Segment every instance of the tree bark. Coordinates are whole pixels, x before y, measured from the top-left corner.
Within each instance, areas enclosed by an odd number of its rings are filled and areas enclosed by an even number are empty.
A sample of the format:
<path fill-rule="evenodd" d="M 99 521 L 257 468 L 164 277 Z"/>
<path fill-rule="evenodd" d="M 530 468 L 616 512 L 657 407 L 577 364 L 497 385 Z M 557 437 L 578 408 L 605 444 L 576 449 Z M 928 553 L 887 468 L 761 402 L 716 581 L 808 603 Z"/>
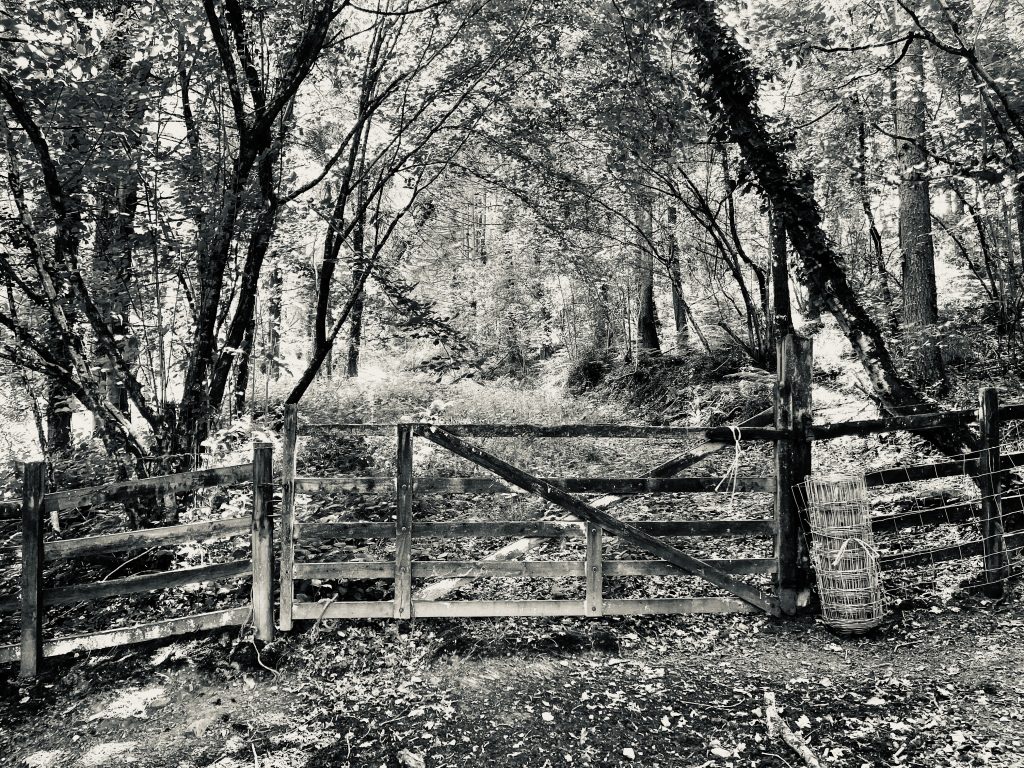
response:
<path fill-rule="evenodd" d="M 279 263 L 275 265 L 271 274 L 268 307 L 268 318 L 266 359 L 265 373 L 275 381 L 279 381 L 281 368 L 280 364 L 281 352 L 282 310 L 283 286 L 283 279 Z"/>
<path fill-rule="evenodd" d="M 599 353 L 607 353 L 614 345 L 614 330 L 611 313 L 611 299 L 607 281 L 602 279 L 598 282 L 594 304 L 594 326 L 593 347 Z"/>
<path fill-rule="evenodd" d="M 679 257 L 678 241 L 676 236 L 677 216 L 677 209 L 673 206 L 669 206 L 667 213 L 668 235 L 668 271 L 671 287 L 676 348 L 677 354 L 689 346 L 688 308 L 682 289 L 682 278 Z"/>
<path fill-rule="evenodd" d="M 807 188 L 796 179 L 780 144 L 771 134 L 757 103 L 758 89 L 747 55 L 739 46 L 734 35 L 721 18 L 712 0 L 673 0 L 671 20 L 691 38 L 695 62 L 694 81 L 702 84 L 698 94 L 713 119 L 722 127 L 729 138 L 737 144 L 752 173 L 784 223 L 798 261 L 800 278 L 814 291 L 815 296 L 835 318 L 866 371 L 875 398 L 887 412 L 905 414 L 933 411 L 936 406 L 898 372 L 880 329 L 857 299 L 840 261 L 824 233 L 821 210 Z M 958 452 L 975 444 L 968 434 L 939 435 L 932 431 L 927 437 L 948 452 Z"/>
<path fill-rule="evenodd" d="M 637 337 L 638 351 L 642 353 L 653 353 L 660 352 L 660 344 L 658 336 L 656 308 L 654 294 L 654 263 L 652 251 L 653 242 L 652 201 L 647 194 L 638 194 L 636 204 L 638 235 L 639 284 Z"/>
<path fill-rule="evenodd" d="M 365 280 L 363 273 L 368 267 L 365 257 L 366 220 L 367 216 L 365 196 L 365 182 L 361 182 L 357 188 L 356 219 L 352 235 L 353 255 L 353 289 Z M 358 377 L 359 359 L 362 335 L 365 300 L 365 290 L 359 290 L 355 297 L 349 321 L 349 338 L 346 369 L 346 377 L 351 378 Z M 359 165 L 363 167 L 363 160 Z"/>
<path fill-rule="evenodd" d="M 772 345 L 794 331 L 790 296 L 787 240 L 785 227 L 781 219 L 769 206 L 769 223 L 772 261 L 771 268 L 773 317 L 770 327 L 772 334 Z"/>
<path fill-rule="evenodd" d="M 925 80 L 923 41 L 915 40 L 909 46 L 903 61 L 902 92 L 898 94 L 896 113 L 897 154 L 900 173 L 899 198 L 899 239 L 901 248 L 903 289 L 902 314 L 906 362 L 910 373 L 919 385 L 946 388 L 946 377 L 940 349 L 936 337 L 936 324 L 938 319 L 934 248 L 932 234 L 929 178 L 927 169 Z"/>

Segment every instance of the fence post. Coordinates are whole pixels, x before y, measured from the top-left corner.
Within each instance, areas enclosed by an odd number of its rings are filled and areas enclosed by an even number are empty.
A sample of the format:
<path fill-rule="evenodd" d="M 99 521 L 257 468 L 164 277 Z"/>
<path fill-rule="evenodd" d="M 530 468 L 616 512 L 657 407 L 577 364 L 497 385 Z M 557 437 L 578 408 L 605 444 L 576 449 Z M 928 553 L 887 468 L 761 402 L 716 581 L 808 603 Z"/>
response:
<path fill-rule="evenodd" d="M 252 607 L 257 640 L 268 642 L 274 639 L 273 610 L 273 537 L 270 510 L 272 505 L 273 449 L 270 443 L 256 443 L 253 452 L 253 498 L 251 540 L 252 578 Z"/>
<path fill-rule="evenodd" d="M 603 529 L 598 525 L 591 523 L 587 523 L 586 530 L 586 556 L 585 560 L 586 576 L 586 615 L 596 617 L 603 616 L 603 577 L 602 538 Z"/>
<path fill-rule="evenodd" d="M 394 616 L 398 619 L 410 619 L 412 615 L 411 565 L 412 551 L 413 481 L 413 432 L 411 424 L 398 424 L 397 429 L 397 499 L 394 598 Z"/>
<path fill-rule="evenodd" d="M 283 631 L 289 631 L 293 628 L 294 570 L 294 537 L 293 532 L 295 497 L 295 481 L 297 446 L 297 404 L 286 404 L 284 414 L 282 467 L 281 471 L 283 487 L 282 508 L 280 519 L 280 549 L 281 555 L 279 601 L 279 628 Z"/>
<path fill-rule="evenodd" d="M 813 580 L 797 490 L 811 472 L 812 445 L 806 434 L 812 419 L 811 378 L 813 347 L 811 339 L 791 334 L 781 340 L 777 350 L 777 379 L 775 397 L 775 427 L 792 431 L 792 438 L 775 441 L 776 486 L 775 503 L 775 521 L 776 525 L 775 554 L 778 569 L 776 579 L 780 607 L 784 615 L 793 615 L 808 605 Z"/>
<path fill-rule="evenodd" d="M 984 560 L 985 593 L 997 599 L 1004 594 L 1004 586 L 1009 574 L 1009 566 L 1002 521 L 1002 493 L 1000 449 L 1000 424 L 998 410 L 998 393 L 995 388 L 987 387 L 979 391 L 979 422 L 980 426 L 979 459 L 979 486 L 982 494 L 981 505 L 982 509 L 981 526 Z"/>
<path fill-rule="evenodd" d="M 20 677 L 31 678 L 37 675 L 42 657 L 42 642 L 43 596 L 42 583 L 44 556 L 43 547 L 43 522 L 44 498 L 46 491 L 46 462 L 31 462 L 25 464 L 24 473 L 22 515 L 21 627 L 20 654 Z"/>

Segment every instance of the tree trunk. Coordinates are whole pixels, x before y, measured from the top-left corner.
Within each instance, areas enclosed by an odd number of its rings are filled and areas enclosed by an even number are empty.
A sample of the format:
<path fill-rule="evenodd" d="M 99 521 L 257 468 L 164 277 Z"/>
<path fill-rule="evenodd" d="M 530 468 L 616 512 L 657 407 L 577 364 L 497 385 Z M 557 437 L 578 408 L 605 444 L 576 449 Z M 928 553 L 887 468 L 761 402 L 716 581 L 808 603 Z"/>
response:
<path fill-rule="evenodd" d="M 244 414 L 251 371 L 251 357 L 254 341 L 256 321 L 254 316 L 244 335 L 243 340 L 235 360 L 235 381 L 232 396 L 233 411 L 236 417 Z"/>
<path fill-rule="evenodd" d="M 889 281 L 889 274 L 885 262 L 882 238 L 876 224 L 871 201 L 871 196 L 867 180 L 867 135 L 864 117 L 858 103 L 857 112 L 857 149 L 854 178 L 868 230 L 871 247 L 871 251 L 867 260 L 869 272 L 877 271 L 887 324 L 894 332 L 898 326 L 894 316 L 895 308 Z"/>
<path fill-rule="evenodd" d="M 275 381 L 279 381 L 280 375 L 282 309 L 283 279 L 279 264 L 275 264 L 270 279 L 270 287 L 268 301 L 268 317 L 266 362 L 265 373 Z"/>
<path fill-rule="evenodd" d="M 678 244 L 676 235 L 677 213 L 675 206 L 669 206 L 667 214 L 668 234 L 668 272 L 671 286 L 676 348 L 678 354 L 689 345 L 688 308 L 682 289 L 682 279 L 679 258 Z"/>
<path fill-rule="evenodd" d="M 611 314 L 610 294 L 607 282 L 603 279 L 598 282 L 594 305 L 594 328 L 593 347 L 599 353 L 604 353 L 610 350 L 614 345 L 614 331 Z"/>
<path fill-rule="evenodd" d="M 357 190 L 356 217 L 353 233 L 353 289 L 365 281 L 363 273 L 367 268 L 365 257 L 365 242 L 366 228 L 365 183 L 360 183 Z M 365 302 L 365 291 L 359 290 L 352 307 L 349 322 L 349 340 L 347 356 L 346 373 L 347 378 L 358 377 L 358 365 L 363 325 L 363 317 Z"/>
<path fill-rule="evenodd" d="M 789 274 L 786 230 L 781 218 L 769 207 L 769 223 L 772 261 L 771 266 L 773 315 L 770 327 L 771 333 L 772 349 L 778 340 L 793 332 L 792 310 L 789 289 Z"/>
<path fill-rule="evenodd" d="M 696 82 L 703 83 L 699 94 L 712 118 L 723 127 L 727 136 L 738 145 L 753 175 L 784 222 L 794 251 L 799 256 L 800 277 L 813 289 L 816 298 L 834 316 L 867 372 L 874 396 L 887 412 L 900 414 L 929 412 L 937 407 L 897 371 L 880 330 L 855 295 L 838 258 L 823 232 L 821 210 L 811 194 L 794 176 L 779 141 L 772 136 L 757 103 L 758 87 L 745 52 L 738 45 L 734 35 L 720 16 L 712 0 L 674 0 L 672 20 L 686 32 L 693 44 Z M 930 432 L 927 437 L 948 453 L 972 448 L 975 442 L 965 430 L 953 435 Z"/>
<path fill-rule="evenodd" d="M 138 205 L 137 180 L 134 174 L 128 174 L 125 178 L 100 190 L 97 196 L 98 217 L 96 222 L 95 249 L 92 274 L 93 278 L 92 292 L 103 320 L 109 327 L 121 356 L 129 364 L 135 363 L 135 355 L 132 350 L 136 342 L 132 336 L 129 315 L 130 297 L 129 292 L 133 274 L 134 217 Z M 106 358 L 100 351 L 99 355 L 110 401 L 126 416 L 130 414 L 128 392 L 113 360 Z"/>
<path fill-rule="evenodd" d="M 660 344 L 658 336 L 656 308 L 654 294 L 654 265 L 652 249 L 653 243 L 652 202 L 646 194 L 639 194 L 637 200 L 638 251 L 639 265 L 639 282 L 637 340 L 639 353 L 655 353 L 660 351 Z"/>
<path fill-rule="evenodd" d="M 50 379 L 48 383 L 48 389 L 45 415 L 46 421 L 46 445 L 49 450 L 58 452 L 70 450 L 72 442 L 72 428 L 73 400 L 71 395 L 60 380 Z"/>
<path fill-rule="evenodd" d="M 910 45 L 904 58 L 902 81 L 906 90 L 898 95 L 896 115 L 897 151 L 900 174 L 899 199 L 899 238 L 902 254 L 903 302 L 903 325 L 906 360 L 912 376 L 920 385 L 947 387 L 941 352 L 935 334 L 938 317 L 934 251 L 932 233 L 929 178 L 927 170 L 926 137 L 926 115 L 923 41 L 915 40 Z"/>

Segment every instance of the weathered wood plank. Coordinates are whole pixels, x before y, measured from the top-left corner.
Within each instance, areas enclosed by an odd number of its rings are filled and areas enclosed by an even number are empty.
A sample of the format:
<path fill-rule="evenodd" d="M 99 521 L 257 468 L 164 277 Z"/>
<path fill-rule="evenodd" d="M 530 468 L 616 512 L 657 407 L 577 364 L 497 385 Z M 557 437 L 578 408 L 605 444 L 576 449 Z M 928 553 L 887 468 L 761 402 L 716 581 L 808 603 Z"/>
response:
<path fill-rule="evenodd" d="M 987 582 L 985 591 L 991 597 L 1002 597 L 1009 575 L 1009 559 L 1003 539 L 1002 506 L 1002 484 L 1000 478 L 1000 427 L 998 407 L 998 393 L 995 388 L 987 387 L 979 391 L 979 473 L 976 480 L 981 492 L 981 531 L 984 548 L 984 574 Z"/>
<path fill-rule="evenodd" d="M 999 418 L 1007 421 L 1024 419 L 1024 403 L 1013 403 L 1011 404 L 999 405 L 998 410 Z"/>
<path fill-rule="evenodd" d="M 389 579 L 394 578 L 396 564 L 392 561 L 346 561 L 344 562 L 295 562 L 294 567 L 294 579 L 316 579 L 320 580 L 337 579 Z"/>
<path fill-rule="evenodd" d="M 293 607 L 293 619 L 298 620 L 341 619 L 376 618 L 392 618 L 394 614 L 394 600 L 387 601 L 336 601 L 328 604 L 296 602 Z"/>
<path fill-rule="evenodd" d="M 868 488 L 872 487 L 933 479 L 970 474 L 978 469 L 977 459 L 965 458 L 964 460 L 939 462 L 905 467 L 897 467 L 875 470 L 865 473 L 865 481 Z"/>
<path fill-rule="evenodd" d="M 597 617 L 603 615 L 603 540 L 601 527 L 589 522 L 586 526 L 586 553 L 584 566 L 585 570 L 586 586 L 585 599 L 587 615 Z"/>
<path fill-rule="evenodd" d="M 522 536 L 552 538 L 582 538 L 585 534 L 584 524 L 574 521 L 532 521 L 420 521 L 413 526 L 412 539 L 439 538 L 497 538 Z M 687 521 L 639 521 L 631 523 L 644 532 L 661 537 L 722 537 L 773 536 L 775 529 L 774 521 L 766 519 L 723 519 Z M 369 538 L 386 539 L 395 537 L 395 527 L 388 523 L 356 522 L 336 523 L 297 523 L 295 527 L 297 540 L 310 541 L 320 539 L 356 539 Z"/>
<path fill-rule="evenodd" d="M 396 460 L 397 482 L 397 510 L 395 528 L 395 578 L 394 591 L 395 619 L 408 619 L 412 617 L 412 569 L 413 507 L 413 431 L 408 425 L 398 425 L 397 430 L 397 455 Z"/>
<path fill-rule="evenodd" d="M 727 447 L 732 443 L 708 441 L 686 451 L 653 468 L 647 475 L 651 477 L 667 477 L 672 476 Z M 512 560 L 546 543 L 548 539 L 530 537 L 517 540 L 501 547 L 483 558 L 487 561 L 497 561 Z M 470 583 L 472 579 L 449 579 L 429 585 L 419 590 L 416 595 L 417 599 L 432 600 L 440 600 L 456 589 Z M 773 409 L 767 409 L 741 423 L 741 427 L 763 426 L 773 423 Z M 617 495 L 608 495 L 593 501 L 591 505 L 601 509 L 608 509 L 617 505 L 629 497 Z M 565 515 L 559 520 L 564 522 L 575 518 L 571 515 Z"/>
<path fill-rule="evenodd" d="M 282 631 L 290 631 L 293 625 L 294 579 L 294 554 L 295 540 L 298 534 L 295 528 L 296 463 L 297 451 L 298 421 L 297 404 L 286 404 L 284 416 L 282 447 L 282 467 L 281 471 L 283 488 L 280 534 L 281 538 L 280 549 L 279 626 Z"/>
<path fill-rule="evenodd" d="M 395 477 L 332 477 L 328 478 L 308 477 L 295 478 L 294 484 L 295 494 L 307 494 L 321 492 L 384 495 L 390 495 L 395 493 Z"/>
<path fill-rule="evenodd" d="M 450 451 L 491 471 L 506 480 L 529 490 L 586 521 L 599 524 L 606 530 L 647 551 L 664 559 L 757 606 L 768 613 L 776 614 L 779 608 L 773 598 L 655 537 L 598 509 L 559 489 L 545 484 L 534 477 L 476 446 L 471 445 L 435 426 L 417 427 L 417 432 Z"/>
<path fill-rule="evenodd" d="M 178 493 L 196 489 L 221 485 L 238 484 L 251 480 L 252 464 L 239 465 L 186 472 L 127 481 L 100 486 L 57 491 L 47 494 L 45 500 L 45 511 L 67 509 L 110 502 L 128 501 L 143 495 L 162 494 L 171 492 Z"/>
<path fill-rule="evenodd" d="M 139 575 L 106 581 L 69 585 L 44 591 L 44 601 L 47 606 L 99 599 L 130 594 L 134 594 L 210 581 L 218 581 L 250 575 L 251 565 L 248 560 L 238 560 L 230 562 L 179 569 L 159 573 Z"/>
<path fill-rule="evenodd" d="M 807 602 L 813 582 L 802 514 L 795 492 L 811 473 L 811 442 L 806 436 L 813 416 L 811 394 L 812 340 L 789 333 L 778 347 L 776 398 L 776 427 L 793 434 L 792 440 L 776 442 L 774 455 L 777 481 L 775 504 L 776 537 L 774 554 L 778 560 L 776 586 L 782 612 L 788 615 L 795 615 Z"/>
<path fill-rule="evenodd" d="M 776 529 L 775 521 L 768 519 L 720 519 L 718 520 L 671 521 L 639 521 L 631 524 L 646 533 L 660 537 L 719 537 L 774 536 Z M 617 535 L 613 532 L 605 531 L 605 535 Z"/>
<path fill-rule="evenodd" d="M 847 436 L 860 436 L 895 431 L 917 431 L 962 426 L 972 423 L 977 420 L 977 412 L 973 409 L 962 409 L 937 413 L 867 419 L 827 424 L 815 424 L 809 428 L 809 437 L 814 440 L 824 440 Z"/>
<path fill-rule="evenodd" d="M 273 447 L 268 443 L 258 443 L 254 445 L 252 478 L 253 490 L 253 499 L 250 542 L 252 583 L 251 595 L 254 627 L 257 640 L 267 642 L 274 639 L 273 570 L 273 537 L 270 512 L 273 496 L 273 467 L 272 463 Z"/>
<path fill-rule="evenodd" d="M 486 538 L 532 536 L 558 538 L 581 538 L 584 534 L 584 525 L 578 522 L 536 521 L 458 521 L 444 522 L 422 521 L 417 523 L 414 530 L 414 538 Z"/>
<path fill-rule="evenodd" d="M 586 563 L 577 561 L 419 561 L 413 560 L 412 575 L 416 578 L 580 578 L 588 575 Z M 393 561 L 346 561 L 348 562 L 295 563 L 295 579 L 393 579 L 395 569 Z M 603 574 L 607 577 L 647 576 L 689 576 L 686 572 L 662 560 L 605 560 Z M 748 575 L 774 573 L 776 568 L 775 558 L 739 558 L 735 559 L 707 559 L 708 563 L 728 573 Z"/>
<path fill-rule="evenodd" d="M 544 477 L 542 481 L 572 493 L 596 493 L 626 495 L 657 493 L 729 493 L 733 492 L 752 493 L 773 493 L 775 489 L 775 477 L 740 477 L 725 484 L 719 477 L 635 478 Z M 433 477 L 416 479 L 413 483 L 413 493 L 430 494 L 527 494 L 527 492 L 499 479 L 482 477 Z M 324 492 L 386 495 L 395 494 L 395 480 L 388 477 L 347 477 L 343 478 L 296 478 L 296 493 Z"/>
<path fill-rule="evenodd" d="M 673 565 L 661 560 L 605 560 L 604 565 L 604 577 L 609 578 L 635 576 L 686 576 L 690 575 Z M 749 575 L 772 574 L 777 571 L 777 561 L 773 558 L 735 558 L 731 559 L 708 559 L 704 561 L 727 573 L 738 575 Z"/>
<path fill-rule="evenodd" d="M 971 476 L 979 473 L 978 453 L 965 455 L 962 459 L 901 467 L 893 467 L 870 471 L 865 474 L 866 486 L 872 487 L 956 476 Z M 1000 468 L 1006 470 L 1024 466 L 1024 452 L 1015 452 L 1000 456 Z"/>
<path fill-rule="evenodd" d="M 984 542 L 981 538 L 965 542 L 924 550 L 886 554 L 879 558 L 880 567 L 884 571 L 895 570 L 925 566 L 933 564 L 984 555 Z M 1016 533 L 1004 536 L 1004 543 L 1009 550 L 1016 550 L 1024 547 L 1024 533 Z"/>
<path fill-rule="evenodd" d="M 450 617 L 457 618 L 535 616 L 553 617 L 580 616 L 586 615 L 585 604 L 583 600 L 477 600 L 455 601 L 433 601 L 413 600 L 413 613 L 417 618 L 436 617 Z"/>
<path fill-rule="evenodd" d="M 225 610 L 160 621 L 128 628 L 121 628 L 86 634 L 59 638 L 44 643 L 43 652 L 46 657 L 60 656 L 79 651 L 91 651 L 160 639 L 207 630 L 240 625 L 247 622 L 251 614 L 251 609 L 247 607 Z M 20 655 L 18 646 L 0 646 L 0 663 L 17 660 Z"/>
<path fill-rule="evenodd" d="M 664 614 L 709 614 L 732 613 L 756 613 L 759 609 L 742 600 L 713 597 L 698 598 L 617 599 L 605 601 L 605 615 L 641 615 Z"/>
<path fill-rule="evenodd" d="M 229 518 L 222 520 L 207 521 L 118 533 L 47 542 L 44 549 L 46 561 L 75 557 L 88 556 L 135 549 L 170 545 L 189 541 L 238 536 L 249 532 L 251 524 L 250 518 Z"/>
<path fill-rule="evenodd" d="M 395 538 L 395 526 L 390 523 L 360 522 L 320 523 L 304 522 L 297 522 L 293 524 L 294 537 L 295 541 L 310 541 L 324 539 L 361 539 L 365 538 L 384 539 Z"/>
<path fill-rule="evenodd" d="M 46 462 L 28 462 L 24 466 L 22 517 L 22 539 L 21 543 L 22 563 L 20 582 L 21 594 L 20 677 L 32 678 L 37 675 L 43 654 L 42 630 L 44 607 L 42 582 L 44 557 L 43 530 L 43 506 L 46 490 Z"/>
<path fill-rule="evenodd" d="M 528 437 L 543 438 L 578 438 L 583 437 L 629 439 L 683 439 L 702 437 L 711 440 L 733 443 L 735 439 L 733 432 L 727 426 L 662 426 L 595 424 L 532 425 L 528 424 L 511 425 L 507 424 L 461 424 L 435 425 L 413 424 L 415 428 L 437 426 L 449 434 L 459 437 L 498 438 Z M 382 424 L 311 424 L 300 427 L 302 434 L 328 430 L 341 434 L 387 437 L 393 434 L 394 425 Z M 741 440 L 778 440 L 785 435 L 773 427 L 749 426 L 742 429 Z"/>
<path fill-rule="evenodd" d="M 464 561 L 413 561 L 413 576 L 418 577 L 458 578 L 464 577 L 519 578 L 555 578 L 582 577 L 584 573 L 584 563 L 580 561 L 516 561 L 494 562 Z"/>

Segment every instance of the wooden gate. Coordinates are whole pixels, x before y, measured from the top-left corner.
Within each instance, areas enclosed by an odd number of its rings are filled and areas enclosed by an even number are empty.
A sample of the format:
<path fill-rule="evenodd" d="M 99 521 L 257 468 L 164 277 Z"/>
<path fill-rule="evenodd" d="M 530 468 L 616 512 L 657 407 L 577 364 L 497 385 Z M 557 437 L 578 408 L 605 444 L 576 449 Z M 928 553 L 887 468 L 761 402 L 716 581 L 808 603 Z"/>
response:
<path fill-rule="evenodd" d="M 780 353 L 780 374 L 774 426 L 710 427 L 662 427 L 602 425 L 569 425 L 299 424 L 296 407 L 286 410 L 283 479 L 280 627 L 289 630 L 294 620 L 328 618 L 398 618 L 452 616 L 594 616 L 650 613 L 795 612 L 811 581 L 792 486 L 805 479 L 810 457 L 802 438 L 806 425 L 799 415 L 809 411 L 809 341 L 790 337 Z M 704 438 L 725 443 L 763 441 L 775 442 L 775 476 L 739 477 L 722 484 L 720 477 L 667 477 L 665 470 L 687 467 L 687 462 L 668 462 L 648 476 L 616 478 L 537 477 L 468 441 L 473 439 L 498 437 L 657 439 Z M 774 494 L 774 516 L 757 519 L 673 520 L 630 522 L 606 512 L 607 498 L 590 503 L 574 494 L 613 494 L 708 493 L 716 490 Z M 391 477 L 296 477 L 295 470 L 299 435 L 326 431 L 345 436 L 396 436 L 396 474 Z M 426 538 L 485 537 L 504 538 L 517 536 L 585 539 L 585 556 L 575 561 L 416 560 L 413 556 L 413 541 Z M 442 521 L 413 519 L 413 494 L 524 492 L 545 499 L 569 514 L 561 520 L 495 521 Z M 584 600 L 426 600 L 414 596 L 413 579 L 480 577 L 580 578 L 586 582 Z M 395 495 L 395 522 L 325 522 L 296 520 L 296 496 L 320 491 Z M 607 577 L 685 575 L 702 579 L 728 596 L 645 599 L 605 599 L 603 585 Z M 394 579 L 393 599 L 372 601 L 296 602 L 296 580 Z M 296 559 L 296 543 L 323 540 L 347 541 L 366 539 L 394 540 L 392 559 L 366 562 L 312 562 Z M 772 540 L 772 557 L 710 559 L 666 541 L 678 537 L 737 537 L 763 536 Z M 496 477 L 414 477 L 413 446 L 417 438 L 430 442 L 492 473 Z M 617 537 L 656 559 L 607 561 L 601 554 L 604 537 Z M 774 590 L 767 591 L 737 578 L 753 574 L 774 574 Z"/>

